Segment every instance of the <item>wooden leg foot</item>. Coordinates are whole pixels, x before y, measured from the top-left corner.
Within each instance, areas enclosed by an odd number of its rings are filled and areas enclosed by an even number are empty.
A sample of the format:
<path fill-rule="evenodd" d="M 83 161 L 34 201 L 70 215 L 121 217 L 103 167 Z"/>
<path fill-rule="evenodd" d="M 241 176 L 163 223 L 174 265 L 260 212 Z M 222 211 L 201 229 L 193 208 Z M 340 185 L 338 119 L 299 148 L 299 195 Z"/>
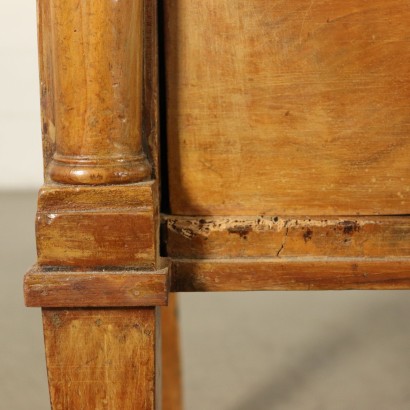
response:
<path fill-rule="evenodd" d="M 161 345 L 157 342 L 159 335 L 159 308 L 110 308 L 108 309 L 43 309 L 43 322 L 51 405 L 53 410 L 89 410 L 93 409 L 120 410 L 152 410 L 161 408 L 155 394 L 159 388 L 156 384 L 157 375 L 156 350 Z"/>

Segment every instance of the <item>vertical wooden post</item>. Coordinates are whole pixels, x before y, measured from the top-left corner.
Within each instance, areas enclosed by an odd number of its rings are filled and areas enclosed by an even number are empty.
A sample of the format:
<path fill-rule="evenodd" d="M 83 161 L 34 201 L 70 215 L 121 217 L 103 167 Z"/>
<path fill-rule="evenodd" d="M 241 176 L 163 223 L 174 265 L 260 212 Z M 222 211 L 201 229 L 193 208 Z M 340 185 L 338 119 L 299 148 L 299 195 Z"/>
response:
<path fill-rule="evenodd" d="M 154 410 L 161 408 L 159 366 L 161 361 L 159 310 L 157 306 L 142 307 L 139 301 L 150 300 L 150 293 L 144 294 L 150 274 L 140 276 L 140 268 L 155 271 L 160 267 L 158 245 L 158 186 L 156 181 L 148 181 L 152 170 L 143 151 L 142 130 L 144 0 L 38 0 L 39 43 L 46 184 L 41 191 L 37 219 L 38 270 L 44 274 L 44 283 L 37 282 L 35 286 L 43 298 L 50 297 L 46 282 L 53 273 L 64 277 L 55 289 L 70 289 L 75 295 L 70 299 L 67 295 L 62 305 L 58 296 L 54 295 L 55 304 L 43 303 L 43 320 L 51 405 L 53 409 L 69 410 L 88 409 Z M 93 300 L 84 301 L 85 287 L 70 284 L 68 269 L 94 279 L 100 274 L 106 276 L 107 280 L 96 280 L 103 287 L 93 292 Z M 118 275 L 119 268 L 123 269 L 121 275 L 128 275 L 129 288 L 110 289 Z M 107 297 L 114 294 L 118 297 L 106 307 Z M 166 299 L 167 291 L 154 286 L 153 292 L 161 291 Z"/>
<path fill-rule="evenodd" d="M 84 184 L 103 184 L 141 181 L 149 176 L 150 169 L 142 149 L 142 128 L 143 32 L 143 0 L 101 0 L 97 1 L 87 0 L 50 0 L 51 48 L 54 77 L 55 117 L 55 150 L 49 171 L 51 179 L 61 183 Z"/>

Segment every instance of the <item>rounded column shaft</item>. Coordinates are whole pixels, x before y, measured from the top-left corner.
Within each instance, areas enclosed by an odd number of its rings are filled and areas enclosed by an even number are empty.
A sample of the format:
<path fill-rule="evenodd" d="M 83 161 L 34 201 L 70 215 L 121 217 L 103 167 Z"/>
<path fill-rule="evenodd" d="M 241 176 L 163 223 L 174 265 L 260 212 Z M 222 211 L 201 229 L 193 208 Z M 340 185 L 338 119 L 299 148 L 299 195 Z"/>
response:
<path fill-rule="evenodd" d="M 61 183 L 84 184 L 102 184 L 135 182 L 145 179 L 150 173 L 150 168 L 143 152 L 141 140 L 142 128 L 141 124 L 143 73 L 142 69 L 143 51 L 143 0 L 51 0 L 52 57 L 54 78 L 55 120 L 56 131 L 55 138 L 56 149 L 49 170 L 51 179 Z"/>

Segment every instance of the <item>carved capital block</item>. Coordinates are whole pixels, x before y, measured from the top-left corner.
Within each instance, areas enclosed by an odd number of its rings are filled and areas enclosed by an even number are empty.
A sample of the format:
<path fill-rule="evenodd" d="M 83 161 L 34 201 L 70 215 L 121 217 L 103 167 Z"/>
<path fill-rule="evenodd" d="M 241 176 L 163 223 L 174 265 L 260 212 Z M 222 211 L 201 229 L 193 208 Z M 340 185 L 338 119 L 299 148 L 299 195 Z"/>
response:
<path fill-rule="evenodd" d="M 38 264 L 45 266 L 63 266 L 81 268 L 135 267 L 149 269 L 154 269 L 157 263 L 157 241 L 158 217 L 155 183 L 148 183 L 98 187 L 86 186 L 45 186 L 40 190 L 36 223 L 37 237 Z"/>

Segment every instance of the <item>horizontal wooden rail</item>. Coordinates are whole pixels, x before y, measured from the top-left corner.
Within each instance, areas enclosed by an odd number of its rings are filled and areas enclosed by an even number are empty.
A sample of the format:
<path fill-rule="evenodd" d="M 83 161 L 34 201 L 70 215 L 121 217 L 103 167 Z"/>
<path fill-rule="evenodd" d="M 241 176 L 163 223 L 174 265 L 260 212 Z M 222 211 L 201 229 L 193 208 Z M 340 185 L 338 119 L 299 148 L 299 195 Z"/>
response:
<path fill-rule="evenodd" d="M 318 217 L 288 216 L 203 216 L 191 217 L 168 215 L 162 215 L 163 240 L 166 246 L 167 256 L 180 259 L 222 258 L 309 257 L 410 257 L 410 218 L 405 216 L 322 216 Z"/>
<path fill-rule="evenodd" d="M 171 291 L 177 292 L 194 291 L 245 291 L 268 290 L 341 290 L 364 289 L 374 290 L 389 289 L 410 289 L 410 257 L 404 258 L 300 258 L 248 258 L 226 259 L 172 259 L 172 278 Z"/>

